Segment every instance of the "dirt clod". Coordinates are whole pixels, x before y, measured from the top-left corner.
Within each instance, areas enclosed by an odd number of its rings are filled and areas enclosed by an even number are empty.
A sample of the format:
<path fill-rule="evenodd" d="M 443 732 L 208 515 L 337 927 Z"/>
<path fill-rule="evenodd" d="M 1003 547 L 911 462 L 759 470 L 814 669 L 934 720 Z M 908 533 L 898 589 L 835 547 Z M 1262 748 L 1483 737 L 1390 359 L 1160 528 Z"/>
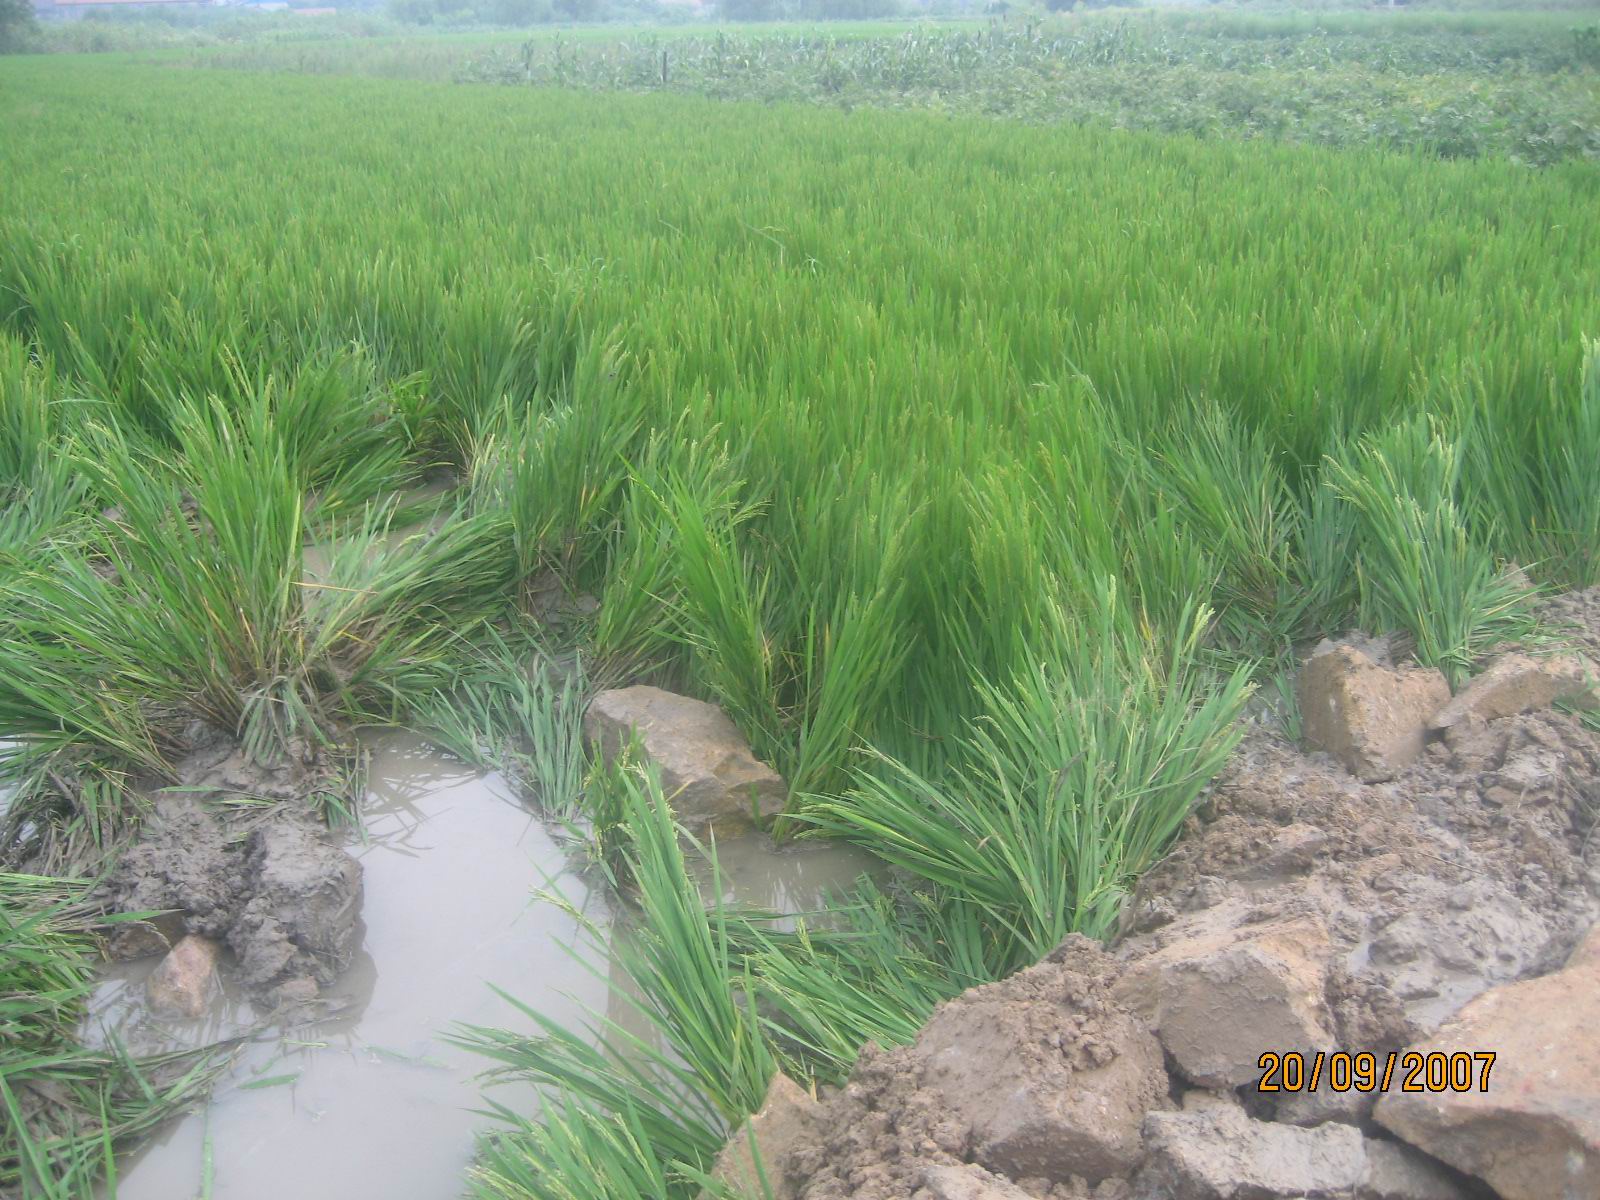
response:
<path fill-rule="evenodd" d="M 737 1196 L 764 1196 L 763 1180 L 770 1189 L 770 1200 L 793 1200 L 797 1193 L 789 1160 L 794 1150 L 816 1137 L 818 1102 L 781 1072 L 773 1077 L 763 1105 L 730 1139 L 717 1159 L 711 1177 L 732 1188 Z M 760 1169 L 756 1163 L 756 1152 L 760 1157 Z"/>
<path fill-rule="evenodd" d="M 266 989 L 305 976 L 326 987 L 348 966 L 358 948 L 357 929 L 361 895 L 361 866 L 344 851 L 327 843 L 308 826 L 296 821 L 277 821 L 253 833 L 243 859 L 246 899 L 228 930 L 228 943 L 238 958 L 240 978 L 248 988 Z"/>
<path fill-rule="evenodd" d="M 165 911 L 152 935 L 123 941 L 124 950 L 160 949 L 158 942 L 194 934 L 225 943 L 235 954 L 240 981 L 257 995 L 269 997 L 275 987 L 303 978 L 325 987 L 348 965 L 358 947 L 361 865 L 339 848 L 328 843 L 310 821 L 285 805 L 251 830 L 242 830 L 190 795 L 160 797 L 137 842 L 122 857 L 104 888 L 107 906 L 113 912 Z"/>
<path fill-rule="evenodd" d="M 1431 723 L 1433 728 L 1442 729 L 1473 720 L 1489 721 L 1548 708 L 1559 701 L 1593 702 L 1594 666 L 1578 655 L 1537 657 L 1509 652 L 1498 658 L 1484 671 L 1476 676 L 1447 704 L 1435 715 Z"/>
<path fill-rule="evenodd" d="M 1114 990 L 1118 999 L 1148 1022 L 1183 1075 L 1192 1082 L 1215 1088 L 1237 1087 L 1262 1077 L 1257 1061 L 1263 1047 L 1273 1046 L 1308 1051 L 1333 1049 L 1334 1025 L 1326 994 L 1330 954 L 1328 933 L 1315 914 L 1243 925 L 1246 907 L 1236 903 L 1194 913 L 1166 930 L 1168 946 L 1130 962 Z"/>
<path fill-rule="evenodd" d="M 1330 753 L 1361 780 L 1369 782 L 1390 779 L 1421 756 L 1430 718 L 1451 698 L 1448 683 L 1437 669 L 1384 667 L 1355 646 L 1325 642 L 1315 650 L 1300 672 L 1297 689 L 1305 737 L 1309 743 Z"/>
<path fill-rule="evenodd" d="M 1405 1140 L 1464 1171 L 1485 1179 L 1504 1200 L 1544 1200 L 1600 1196 L 1600 961 L 1599 928 L 1588 936 L 1563 971 L 1494 989 L 1476 998 L 1433 1038 L 1413 1049 L 1424 1055 L 1469 1055 L 1489 1051 L 1496 1053 L 1486 1090 L 1390 1092 L 1377 1104 L 1376 1118 Z"/>
<path fill-rule="evenodd" d="M 1403 1144 L 1369 1138 L 1366 1143 L 1367 1173 L 1357 1194 L 1359 1200 L 1467 1200 L 1468 1193 L 1449 1170 L 1431 1158 Z"/>
<path fill-rule="evenodd" d="M 1142 1155 L 1139 1131 L 1144 1112 L 1165 1102 L 1169 1089 L 1159 1044 L 1147 1028 L 1113 998 L 1105 981 L 1115 966 L 1096 944 L 1080 937 L 1058 951 L 1049 960 L 999 983 L 973 990 L 942 1007 L 926 1025 L 915 1046 L 924 1089 L 936 1094 L 947 1111 L 969 1128 L 972 1161 L 1016 1179 L 1038 1176 L 1056 1180 L 1077 1176 L 1093 1181 L 1128 1171 Z"/>
<path fill-rule="evenodd" d="M 922 1176 L 922 1189 L 914 1195 L 913 1200 L 1032 1200 L 1028 1192 L 1006 1179 L 973 1165 L 942 1165 L 928 1168 Z"/>

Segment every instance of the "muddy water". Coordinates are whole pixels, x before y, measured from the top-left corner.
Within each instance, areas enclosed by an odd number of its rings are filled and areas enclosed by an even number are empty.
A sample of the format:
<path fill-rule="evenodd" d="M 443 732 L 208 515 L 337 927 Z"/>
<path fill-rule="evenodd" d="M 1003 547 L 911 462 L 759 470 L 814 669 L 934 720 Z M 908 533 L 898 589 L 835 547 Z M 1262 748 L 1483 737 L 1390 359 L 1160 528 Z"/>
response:
<path fill-rule="evenodd" d="M 415 535 L 434 532 L 442 526 L 452 510 L 449 494 L 459 486 L 459 480 L 446 473 L 440 473 L 421 483 L 391 496 L 395 505 L 394 522 L 388 532 L 377 544 L 378 549 L 393 550 Z M 335 543 L 309 543 L 303 547 L 303 569 L 305 580 L 312 584 L 324 581 L 329 573 Z"/>
<path fill-rule="evenodd" d="M 476 1131 L 489 1122 L 470 1111 L 482 1102 L 472 1076 L 486 1064 L 440 1037 L 456 1022 L 526 1028 L 528 1023 L 487 986 L 492 983 L 555 1018 L 576 1022 L 586 1006 L 614 1010 L 616 997 L 564 949 L 579 937 L 575 920 L 531 894 L 551 883 L 604 929 L 608 916 L 601 896 L 568 870 L 568 859 L 540 822 L 517 803 L 502 776 L 472 770 L 415 737 L 390 733 L 373 738 L 369 791 L 363 811 L 364 835 L 349 846 L 364 867 L 364 945 L 357 962 L 333 992 L 342 1012 L 312 1025 L 263 1033 L 247 1046 L 206 1110 L 186 1117 L 119 1163 L 121 1200 L 185 1200 L 205 1194 L 221 1200 L 344 1200 L 365 1196 L 427 1200 L 458 1195 Z M 870 862 L 854 852 L 831 847 L 776 849 L 763 837 L 724 842 L 718 847 L 725 898 L 791 912 L 816 908 L 824 891 L 852 881 Z M 94 995 L 87 1039 L 104 1040 L 110 1030 L 136 1051 L 201 1044 L 255 1025 L 256 1016 L 238 996 L 226 996 L 204 1022 L 153 1018 L 143 1004 L 143 982 L 154 960 L 112 968 Z M 530 1109 L 530 1095 L 497 1087 L 494 1100 Z"/>
<path fill-rule="evenodd" d="M 757 835 L 715 842 L 716 869 L 689 850 L 691 873 L 700 881 L 703 894 L 711 900 L 714 882 L 720 884 L 721 900 L 731 905 L 742 905 L 788 914 L 814 912 L 866 874 L 881 879 L 884 874 L 883 862 L 852 846 L 806 842 L 775 846 L 768 837 Z"/>

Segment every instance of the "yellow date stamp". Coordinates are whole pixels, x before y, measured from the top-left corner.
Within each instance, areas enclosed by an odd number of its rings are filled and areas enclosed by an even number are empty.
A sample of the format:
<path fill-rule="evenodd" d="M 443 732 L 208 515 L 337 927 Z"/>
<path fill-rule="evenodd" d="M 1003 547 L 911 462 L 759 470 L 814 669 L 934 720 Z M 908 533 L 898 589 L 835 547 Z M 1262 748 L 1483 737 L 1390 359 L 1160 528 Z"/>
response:
<path fill-rule="evenodd" d="M 1312 1092 L 1325 1086 L 1335 1092 L 1381 1092 L 1440 1093 L 1487 1092 L 1497 1053 L 1390 1051 L 1385 1054 L 1316 1051 L 1307 1053 L 1265 1051 L 1256 1065 L 1263 1073 L 1256 1089 L 1262 1092 Z"/>

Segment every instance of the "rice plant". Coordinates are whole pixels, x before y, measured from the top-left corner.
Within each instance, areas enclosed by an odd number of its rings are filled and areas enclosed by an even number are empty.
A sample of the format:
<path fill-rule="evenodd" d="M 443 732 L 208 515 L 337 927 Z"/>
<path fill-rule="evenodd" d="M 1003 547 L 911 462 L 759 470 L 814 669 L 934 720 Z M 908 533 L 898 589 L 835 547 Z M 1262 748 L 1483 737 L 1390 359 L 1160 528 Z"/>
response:
<path fill-rule="evenodd" d="M 474 1177 L 480 1195 L 621 1197 L 626 1187 L 642 1187 L 641 1195 L 680 1198 L 698 1194 L 695 1173 L 706 1170 L 730 1129 L 761 1106 L 776 1065 L 754 1010 L 748 980 L 740 980 L 726 914 L 718 902 L 709 914 L 684 861 L 676 827 L 653 770 L 626 770 L 617 779 L 630 836 L 622 851 L 628 877 L 637 884 L 640 920 L 614 939 L 611 951 L 641 997 L 632 1003 L 656 1041 L 640 1035 L 613 1018 L 595 1013 L 586 1030 L 565 1029 L 523 1005 L 517 1005 L 538 1032 L 533 1035 L 467 1026 L 457 1040 L 497 1062 L 493 1076 L 530 1080 L 550 1090 L 542 1123 L 500 1108 L 512 1131 L 490 1137 Z"/>
<path fill-rule="evenodd" d="M 1111 930 L 1129 884 L 1165 851 L 1195 801 L 1241 736 L 1235 722 L 1248 691 L 1246 667 L 1214 682 L 1194 658 L 1210 614 L 1193 612 L 1185 640 L 1169 648 L 1152 645 L 1107 582 L 1094 612 L 1076 622 L 1058 608 L 1041 644 L 1010 679 L 979 684 L 984 709 L 962 741 L 962 765 L 946 780 L 932 780 L 903 765 L 887 763 L 882 774 L 863 774 L 851 794 L 817 804 L 810 821 L 819 829 L 858 840 L 894 863 L 981 908 L 996 943 L 987 957 L 996 976 L 1039 959 L 1072 931 L 1105 937 Z"/>
<path fill-rule="evenodd" d="M 593 690 L 577 660 L 565 670 L 533 638 L 507 638 L 492 631 L 469 654 L 468 665 L 458 673 L 449 690 L 437 690 L 413 705 L 410 720 L 425 730 L 431 738 L 464 761 L 503 772 L 550 818 L 569 823 L 580 818 L 590 765 L 583 744 L 582 717 Z"/>
<path fill-rule="evenodd" d="M 115 1151 L 200 1099 L 226 1062 L 227 1047 L 138 1059 L 117 1046 L 92 1052 L 75 1043 L 75 1028 L 94 978 L 93 955 L 83 930 L 82 887 L 37 877 L 0 874 L 0 1193 L 44 1200 L 84 1200 L 96 1194 L 102 1174 L 115 1183 Z"/>
<path fill-rule="evenodd" d="M 1369 72 L 1370 28 L 1328 29 L 1313 65 L 1294 18 L 1203 25 L 1107 24 L 896 39 L 686 42 L 666 88 L 594 98 L 568 85 L 640 91 L 638 46 L 570 54 L 558 89 L 419 88 L 397 81 L 163 71 L 128 63 L 0 62 L 0 701 L 6 852 L 59 871 L 102 856 L 137 822 L 142 789 L 173 775 L 193 718 L 223 729 L 259 760 L 313 748 L 340 763 L 358 721 L 422 724 L 463 757 L 503 768 L 595 844 L 589 856 L 640 912 L 616 947 L 660 1046 L 598 1018 L 588 1030 L 468 1031 L 465 1039 L 546 1090 L 546 1117 L 507 1112 L 475 1184 L 485 1195 L 694 1195 L 722 1137 L 759 1103 L 773 1070 L 836 1082 L 864 1040 L 904 1041 L 939 998 L 1037 959 L 1070 930 L 1106 934 L 1128 886 L 1164 849 L 1231 747 L 1250 678 L 1285 684 L 1305 643 L 1360 622 L 1409 634 L 1420 657 L 1459 678 L 1494 643 L 1536 634 L 1513 560 L 1549 589 L 1594 581 L 1599 524 L 1587 466 L 1599 452 L 1595 180 L 1585 150 L 1588 75 L 1515 29 L 1428 26 Z M 591 769 L 578 732 L 588 688 L 615 681 L 659 683 L 720 704 L 792 788 L 778 835 L 848 837 L 901 868 L 896 888 L 849 897 L 794 926 L 700 906 L 658 786 L 627 762 Z M 1484 45 L 1552 86 L 1512 114 L 1513 71 L 1451 110 L 1438 103 Z M 541 598 L 556 592 L 598 603 L 560 634 L 591 674 L 569 681 L 529 665 L 557 641 Z M 1133 116 L 1108 100 L 1177 49 L 1187 92 L 1142 87 Z M 1327 98 L 1355 79 L 1407 118 L 1390 131 Z M 1049 126 L 910 111 L 942 97 Z M 691 93 L 878 103 L 744 106 L 671 90 Z M 449 490 L 419 510 L 403 493 L 443 474 Z M 1197 137 L 1108 131 L 1123 122 Z"/>

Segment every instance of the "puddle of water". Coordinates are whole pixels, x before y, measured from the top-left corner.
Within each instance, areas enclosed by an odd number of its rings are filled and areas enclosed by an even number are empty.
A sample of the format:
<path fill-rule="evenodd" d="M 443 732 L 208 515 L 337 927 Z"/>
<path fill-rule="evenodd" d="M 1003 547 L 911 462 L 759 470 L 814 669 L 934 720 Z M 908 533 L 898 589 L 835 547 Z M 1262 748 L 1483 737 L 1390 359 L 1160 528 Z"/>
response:
<path fill-rule="evenodd" d="M 776 845 L 765 835 L 753 835 L 715 842 L 721 898 L 726 903 L 788 914 L 815 912 L 866 874 L 881 881 L 887 871 L 883 862 L 860 848 L 841 843 L 805 842 Z M 706 899 L 712 899 L 713 875 L 709 862 L 689 850 L 690 871 L 699 879 Z"/>
<path fill-rule="evenodd" d="M 602 897 L 570 871 L 563 851 L 500 775 L 472 770 L 414 735 L 387 732 L 365 739 L 372 752 L 362 837 L 348 847 L 364 864 L 363 949 L 330 995 L 344 1010 L 315 1024 L 267 1032 L 247 1046 L 206 1110 L 181 1119 L 119 1163 L 120 1200 L 279 1200 L 342 1200 L 366 1196 L 443 1198 L 458 1195 L 477 1131 L 493 1122 L 471 1111 L 483 1103 L 474 1077 L 488 1062 L 449 1045 L 439 1036 L 458 1022 L 527 1030 L 528 1021 L 488 987 L 492 983 L 558 1021 L 581 1026 L 586 1008 L 606 1011 L 632 1029 L 639 1020 L 622 1000 L 627 980 L 595 978 L 564 948 L 580 938 L 576 921 L 533 893 L 553 885 L 604 928 L 608 917 Z M 882 864 L 853 847 L 812 842 L 778 848 L 766 837 L 752 836 L 717 843 L 724 900 L 781 912 L 805 912 Z M 258 1017 L 244 997 L 227 991 L 203 1021 L 168 1020 L 147 1012 L 143 985 L 156 959 L 108 967 L 92 999 L 84 1040 L 103 1043 L 109 1029 L 135 1052 L 201 1045 L 252 1027 Z M 490 1097 L 524 1112 L 537 1108 L 531 1089 L 500 1086 Z M 695 865 L 709 889 L 709 863 Z"/>
<path fill-rule="evenodd" d="M 392 498 L 397 505 L 396 514 L 404 523 L 396 522 L 378 543 L 378 548 L 393 550 L 415 534 L 435 532 L 443 525 L 451 509 L 445 501 L 448 494 L 460 486 L 460 481 L 450 474 L 440 474 L 416 486 L 395 494 Z M 305 580 L 310 583 L 323 582 L 328 576 L 334 545 L 323 542 L 307 544 L 302 551 L 302 569 Z M 409 512 L 414 513 L 429 500 L 439 500 L 441 507 L 423 520 L 405 520 Z"/>
<path fill-rule="evenodd" d="M 489 1121 L 469 1111 L 482 1103 L 473 1077 L 487 1062 L 445 1043 L 440 1035 L 457 1022 L 524 1028 L 526 1020 L 487 986 L 490 982 L 559 1019 L 576 1022 L 584 1004 L 604 1006 L 606 988 L 562 949 L 577 936 L 573 919 L 531 897 L 549 878 L 603 922 L 604 908 L 577 878 L 562 875 L 566 862 L 561 850 L 498 775 L 474 772 L 406 734 L 375 737 L 365 818 L 366 842 L 349 847 L 364 864 L 364 951 L 333 992 L 349 1008 L 333 1018 L 249 1045 L 205 1113 L 190 1114 L 119 1165 L 121 1200 L 187 1200 L 200 1194 L 209 1138 L 216 1200 L 345 1200 L 356 1196 L 445 1197 L 457 1195 L 473 1148 L 473 1132 Z M 162 1022 L 144 1012 L 141 986 L 151 961 L 110 971 L 96 993 L 90 1016 L 140 1048 L 201 1043 L 252 1021 L 248 1005 L 233 997 L 204 1022 Z M 290 1074 L 293 1083 L 247 1087 Z M 516 1104 L 516 1093 L 501 1087 L 495 1097 Z"/>

